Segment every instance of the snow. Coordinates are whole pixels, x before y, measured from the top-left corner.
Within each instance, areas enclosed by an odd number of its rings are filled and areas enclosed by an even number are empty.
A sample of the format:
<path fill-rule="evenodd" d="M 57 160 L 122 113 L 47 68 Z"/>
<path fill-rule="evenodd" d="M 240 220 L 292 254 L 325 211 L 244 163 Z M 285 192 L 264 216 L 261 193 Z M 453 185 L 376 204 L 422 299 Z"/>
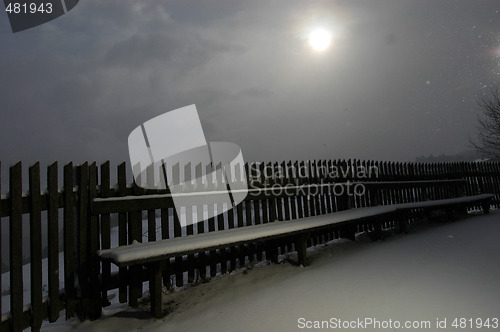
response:
<path fill-rule="evenodd" d="M 222 246 L 228 246 L 232 244 L 266 238 L 271 238 L 284 234 L 288 234 L 329 225 L 349 220 L 357 219 L 394 212 L 397 210 L 392 206 L 376 206 L 374 207 L 354 209 L 345 211 L 341 211 L 334 214 L 328 214 L 296 220 L 284 221 L 278 221 L 271 223 L 256 225 L 252 227 L 235 228 L 221 231 L 198 234 L 195 236 L 190 236 L 144 243 L 137 243 L 130 245 L 117 248 L 98 251 L 98 255 L 105 259 L 108 259 L 120 265 L 127 265 L 134 262 L 144 261 L 150 258 L 159 257 L 173 257 L 177 254 L 197 251 L 202 249 L 207 250 Z"/>
<path fill-rule="evenodd" d="M 150 317 L 145 306 L 142 311 L 127 309 L 122 303 L 105 310 L 102 319 L 80 323 L 75 320 L 43 326 L 42 330 L 50 332 L 81 331 L 132 331 L 136 330 L 159 331 L 299 331 L 299 317 L 308 321 L 338 319 L 345 321 L 368 318 L 397 321 L 430 320 L 431 328 L 425 331 L 443 331 L 436 328 L 436 320 L 447 319 L 447 330 L 458 330 L 451 326 L 454 318 L 500 318 L 500 263 L 500 242 L 497 237 L 500 230 L 500 211 L 493 211 L 487 215 L 480 214 L 460 217 L 453 222 L 443 221 L 427 221 L 411 226 L 410 233 L 391 236 L 382 241 L 373 242 L 363 235 L 358 235 L 358 241 L 334 240 L 327 245 L 307 249 L 312 262 L 308 267 L 297 267 L 287 263 L 266 265 L 262 263 L 213 279 L 209 282 L 164 295 L 163 309 L 171 312 L 164 318 L 156 320 Z M 399 331 L 404 329 L 377 329 L 379 331 Z M 368 332 L 376 329 L 367 327 Z"/>
<path fill-rule="evenodd" d="M 30 264 L 25 264 L 22 269 L 23 271 L 23 303 L 26 304 L 30 303 L 31 293 Z M 48 294 L 48 258 L 42 259 L 42 296 L 47 298 Z M 7 294 L 10 287 L 10 272 L 6 272 L 1 275 L 2 285 L 2 294 Z M 64 280 L 61 276 L 64 270 L 64 259 L 63 252 L 59 252 L 59 288 L 64 288 Z M 2 315 L 10 311 L 10 295 L 2 295 L 1 299 L 2 303 Z"/>

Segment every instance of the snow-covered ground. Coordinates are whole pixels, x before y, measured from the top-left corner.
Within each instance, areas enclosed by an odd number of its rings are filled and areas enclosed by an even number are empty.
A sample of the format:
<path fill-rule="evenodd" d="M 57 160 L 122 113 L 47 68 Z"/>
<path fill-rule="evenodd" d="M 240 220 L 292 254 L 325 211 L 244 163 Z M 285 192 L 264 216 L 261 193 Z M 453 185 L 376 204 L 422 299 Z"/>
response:
<path fill-rule="evenodd" d="M 348 321 L 354 328 L 336 330 L 398 331 L 406 329 L 394 327 L 399 323 L 419 324 L 421 328 L 408 330 L 443 331 L 435 326 L 444 327 L 444 318 L 448 330 L 472 331 L 471 325 L 490 318 L 490 331 L 500 316 L 500 243 L 497 236 L 500 232 L 500 210 L 487 215 L 478 214 L 459 218 L 455 222 L 441 221 L 424 222 L 413 227 L 408 235 L 394 235 L 382 241 L 372 242 L 361 234 L 356 242 L 336 240 L 327 245 L 310 249 L 308 253 L 313 262 L 307 267 L 298 267 L 287 263 L 266 265 L 262 264 L 214 279 L 207 283 L 164 295 L 164 310 L 171 311 L 164 319 L 155 320 L 145 311 L 127 309 L 126 304 L 116 304 L 110 309 L 105 309 L 103 317 L 97 321 L 80 323 L 74 320 L 44 326 L 43 330 L 52 332 L 73 331 L 127 331 L 136 330 L 159 331 L 283 331 L 303 330 L 315 324 L 328 324 L 331 329 Z M 467 319 L 458 322 L 465 328 L 452 327 L 455 318 Z M 361 323 L 372 321 L 381 326 L 358 324 L 358 318 Z M 428 321 L 431 328 L 422 328 Z"/>

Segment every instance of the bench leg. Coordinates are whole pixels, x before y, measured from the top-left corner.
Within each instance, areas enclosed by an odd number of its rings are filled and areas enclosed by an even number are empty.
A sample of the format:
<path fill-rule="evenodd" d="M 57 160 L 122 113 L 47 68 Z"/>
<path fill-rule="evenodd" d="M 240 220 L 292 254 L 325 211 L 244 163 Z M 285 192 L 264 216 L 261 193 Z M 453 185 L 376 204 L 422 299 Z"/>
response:
<path fill-rule="evenodd" d="M 310 265 L 307 259 L 306 252 L 308 235 L 303 235 L 298 238 L 295 242 L 295 246 L 298 254 L 298 265 L 302 264 L 304 266 Z"/>
<path fill-rule="evenodd" d="M 340 234 L 342 238 L 346 238 L 353 241 L 356 241 L 356 235 L 355 237 L 356 229 L 356 225 L 354 224 L 350 224 L 352 225 L 346 225 L 341 227 L 340 232 Z"/>
<path fill-rule="evenodd" d="M 129 305 L 133 308 L 134 308 L 138 306 L 138 300 L 142 295 L 142 283 L 139 278 L 134 278 L 134 276 L 142 275 L 141 274 L 142 267 L 140 265 L 138 266 L 131 266 L 129 269 L 129 278 L 130 282 L 129 289 Z"/>
<path fill-rule="evenodd" d="M 482 203 L 482 207 L 485 214 L 488 214 L 490 210 L 490 204 L 489 200 L 487 201 Z"/>
<path fill-rule="evenodd" d="M 149 286 L 150 290 L 151 310 L 151 314 L 156 318 L 162 317 L 162 275 L 161 266 L 160 262 L 150 263 L 148 267 L 149 269 Z"/>
<path fill-rule="evenodd" d="M 374 235 L 373 239 L 374 241 L 383 239 L 382 222 L 384 221 L 380 220 L 376 220 L 374 224 Z"/>
<path fill-rule="evenodd" d="M 407 210 L 403 210 L 405 211 L 400 212 L 398 216 L 397 215 L 397 220 L 399 227 L 399 233 L 403 233 L 407 234 L 408 232 L 408 227 L 410 212 Z"/>
<path fill-rule="evenodd" d="M 279 258 L 278 255 L 278 243 L 277 245 L 276 241 L 270 241 L 268 245 L 268 247 L 266 251 L 266 259 L 271 260 L 271 262 L 276 263 L 278 263 Z"/>
<path fill-rule="evenodd" d="M 206 252 L 200 252 L 198 255 L 198 264 L 199 276 L 203 282 L 204 281 L 206 280 L 206 269 L 207 263 Z"/>

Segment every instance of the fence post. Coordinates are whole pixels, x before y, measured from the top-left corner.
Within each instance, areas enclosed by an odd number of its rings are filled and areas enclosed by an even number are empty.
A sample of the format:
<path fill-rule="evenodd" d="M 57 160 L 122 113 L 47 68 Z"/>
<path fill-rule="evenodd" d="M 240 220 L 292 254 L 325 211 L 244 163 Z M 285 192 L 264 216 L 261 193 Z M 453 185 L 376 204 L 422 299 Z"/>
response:
<path fill-rule="evenodd" d="M 90 296 L 89 319 L 98 319 L 101 315 L 101 299 L 99 281 L 98 277 L 100 272 L 100 263 L 96 253 L 99 248 L 99 217 L 91 214 L 90 209 L 90 205 L 93 199 L 97 197 L 97 167 L 95 162 L 89 166 L 89 186 L 88 215 L 88 255 L 90 275 L 89 277 L 90 287 Z"/>
<path fill-rule="evenodd" d="M 78 222 L 78 263 L 77 272 L 80 295 L 76 310 L 80 320 L 83 321 L 87 319 L 90 311 L 89 294 L 88 266 L 87 245 L 87 232 L 88 196 L 88 163 L 86 162 L 78 167 L 78 204 L 77 208 Z"/>
<path fill-rule="evenodd" d="M 49 322 L 54 322 L 58 319 L 60 310 L 59 291 L 59 244 L 58 237 L 59 233 L 58 212 L 58 166 L 56 161 L 48 167 L 47 172 L 48 204 L 48 275 L 49 297 Z"/>
<path fill-rule="evenodd" d="M 43 320 L 42 315 L 42 246 L 41 213 L 40 170 L 39 161 L 29 168 L 30 210 L 30 248 L 31 292 L 31 301 L 32 317 L 31 324 L 33 329 L 36 330 L 40 328 Z"/>
<path fill-rule="evenodd" d="M 64 217 L 64 224 L 63 228 L 64 234 L 64 275 L 66 299 L 66 319 L 68 319 L 74 315 L 75 298 L 76 298 L 75 282 L 74 267 L 75 269 L 74 248 L 74 234 L 75 236 L 73 213 L 74 204 L 73 181 L 73 165 L 71 162 L 64 166 L 64 196 L 63 200 L 64 212 L 63 219 Z"/>
<path fill-rule="evenodd" d="M 119 302 L 123 303 L 127 302 L 127 289 L 128 271 L 127 267 L 119 267 L 119 278 L 120 282 L 119 293 Z M 123 246 L 127 245 L 127 213 L 121 211 L 118 216 L 119 238 L 119 246 Z M 117 169 L 118 179 L 118 196 L 126 196 L 126 165 L 124 162 L 119 165 Z"/>
<path fill-rule="evenodd" d="M 22 331 L 23 323 L 23 295 L 22 250 L 22 163 L 18 162 L 10 168 L 10 179 L 9 183 L 10 195 L 10 223 L 9 227 L 10 233 L 10 281 L 11 327 L 12 331 Z"/>
<path fill-rule="evenodd" d="M 100 194 L 102 198 L 110 197 L 110 165 L 109 161 L 104 162 L 106 163 L 101 164 L 100 172 L 101 176 L 100 184 Z M 101 229 L 100 233 L 101 239 L 101 248 L 106 249 L 110 248 L 111 241 L 110 236 L 110 214 L 103 214 L 100 216 L 101 220 Z M 108 262 L 102 262 L 102 283 L 103 287 L 101 296 L 101 300 L 102 306 L 106 306 L 111 305 L 107 297 L 107 290 L 109 283 L 111 271 L 111 264 Z"/>

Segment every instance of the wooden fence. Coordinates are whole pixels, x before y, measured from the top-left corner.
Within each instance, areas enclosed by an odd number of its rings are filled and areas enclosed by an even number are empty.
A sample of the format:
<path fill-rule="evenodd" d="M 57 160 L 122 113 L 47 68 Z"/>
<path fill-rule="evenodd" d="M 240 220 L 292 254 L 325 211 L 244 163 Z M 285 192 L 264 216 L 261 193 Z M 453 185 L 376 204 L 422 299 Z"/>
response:
<path fill-rule="evenodd" d="M 9 183 L 0 189 L 8 192 L 0 200 L 0 241 L 8 241 L 9 255 L 8 264 L 9 272 L 0 279 L 2 294 L 0 330 L 19 331 L 29 327 L 38 331 L 44 319 L 54 323 L 63 313 L 67 319 L 77 314 L 81 319 L 96 318 L 100 315 L 102 306 L 108 305 L 108 291 L 118 289 L 119 301 L 135 306 L 142 295 L 142 282 L 148 278 L 139 267 L 123 268 L 117 271 L 109 264 L 100 263 L 94 254 L 98 250 L 131 243 L 135 241 L 152 241 L 261 223 L 305 217 L 358 207 L 423 200 L 427 197 L 434 199 L 450 197 L 452 189 L 442 186 L 416 189 L 370 186 L 362 187 L 364 191 L 352 194 L 320 190 L 324 184 L 341 183 L 363 184 L 367 182 L 466 179 L 466 194 L 491 193 L 496 194 L 495 207 L 500 204 L 500 163 L 446 163 L 426 164 L 348 160 L 322 160 L 314 161 L 271 163 L 254 163 L 236 166 L 225 180 L 220 171 L 212 175 L 205 165 L 174 165 L 168 173 L 175 184 L 183 179 L 195 188 L 210 183 L 247 182 L 250 193 L 245 200 L 233 210 L 217 215 L 224 208 L 219 204 L 187 206 L 182 215 L 188 222 L 188 227 L 181 227 L 171 199 L 165 199 L 167 191 L 143 189 L 133 184 L 128 185 L 125 162 L 117 166 L 117 183 L 111 187 L 111 170 L 109 161 L 100 165 L 85 163 L 76 167 L 70 162 L 61 169 L 54 163 L 48 166 L 45 189 L 41 189 L 39 162 L 29 167 L 28 192 L 23 192 L 22 166 L 20 162 L 9 168 Z M 253 260 L 262 260 L 266 255 L 265 248 L 245 246 L 172 259 L 164 264 L 164 285 L 168 288 L 215 276 L 217 272 L 224 273 Z M 99 209 L 99 198 L 138 196 L 114 214 Z M 307 245 L 313 245 L 334 239 L 338 234 L 315 234 Z M 201 214 L 215 216 L 194 224 L 188 221 Z M 291 243 L 284 242 L 279 246 L 282 254 L 293 250 Z M 29 269 L 23 268 L 23 256 L 29 256 Z M 28 245 L 22 242 L 29 232 L 29 252 L 23 252 Z M 23 219 L 29 218 L 29 229 L 23 229 Z M 42 255 L 44 241 L 48 247 L 47 258 Z M 367 230 L 370 225 L 361 225 L 359 231 Z M 259 195 L 252 195 L 253 189 L 258 189 Z M 2 230 L 8 229 L 8 234 L 1 234 Z M 142 207 L 137 209 L 138 198 Z M 59 183 L 61 170 L 63 182 Z"/>

